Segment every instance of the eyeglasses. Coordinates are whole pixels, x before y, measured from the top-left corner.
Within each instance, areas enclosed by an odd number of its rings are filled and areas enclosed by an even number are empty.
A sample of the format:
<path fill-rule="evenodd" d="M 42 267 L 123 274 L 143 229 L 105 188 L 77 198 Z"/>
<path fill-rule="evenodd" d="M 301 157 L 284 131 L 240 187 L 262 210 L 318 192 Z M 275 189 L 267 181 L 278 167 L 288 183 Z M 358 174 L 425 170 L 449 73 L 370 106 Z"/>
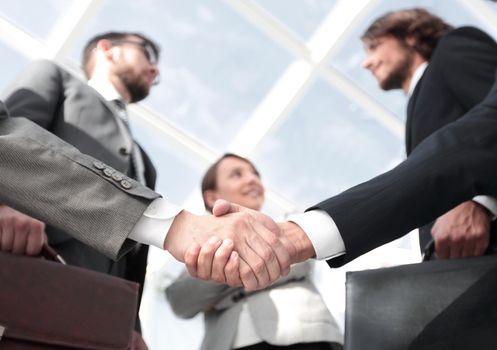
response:
<path fill-rule="evenodd" d="M 136 45 L 142 51 L 149 63 L 153 65 L 157 65 L 158 64 L 158 60 L 159 58 L 157 52 L 153 46 L 149 43 L 122 39 L 124 40 L 116 40 L 111 42 L 115 45 L 129 44 L 134 45 Z"/>

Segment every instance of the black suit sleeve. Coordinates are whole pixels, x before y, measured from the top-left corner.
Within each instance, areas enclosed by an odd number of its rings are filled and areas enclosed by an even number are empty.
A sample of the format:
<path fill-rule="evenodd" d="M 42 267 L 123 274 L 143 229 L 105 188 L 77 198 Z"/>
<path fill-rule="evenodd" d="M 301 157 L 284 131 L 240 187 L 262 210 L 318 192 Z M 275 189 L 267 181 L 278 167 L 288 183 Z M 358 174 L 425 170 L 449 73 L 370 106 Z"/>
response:
<path fill-rule="evenodd" d="M 492 89 L 484 101 L 468 112 L 465 116 L 434 133 L 419 145 L 406 160 L 392 170 L 320 203 L 311 209 L 319 208 L 326 211 L 335 221 L 345 244 L 346 252 L 344 256 L 329 261 L 330 266 L 339 266 L 383 244 L 398 238 L 413 229 L 429 222 L 458 204 L 480 194 L 497 195 L 497 117 L 497 83 Z"/>

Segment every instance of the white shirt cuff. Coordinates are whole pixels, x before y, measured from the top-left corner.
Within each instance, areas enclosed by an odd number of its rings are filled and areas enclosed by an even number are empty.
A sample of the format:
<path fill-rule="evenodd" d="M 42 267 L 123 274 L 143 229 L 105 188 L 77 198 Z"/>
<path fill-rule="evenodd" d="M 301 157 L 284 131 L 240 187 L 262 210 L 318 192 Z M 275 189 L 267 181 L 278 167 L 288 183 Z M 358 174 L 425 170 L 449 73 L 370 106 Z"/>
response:
<path fill-rule="evenodd" d="M 472 200 L 486 208 L 492 215 L 492 220 L 495 220 L 497 217 L 497 199 L 493 197 L 484 195 L 478 195 L 480 196 L 475 196 Z"/>
<path fill-rule="evenodd" d="M 164 249 L 164 241 L 176 215 L 183 209 L 172 204 L 163 198 L 156 198 L 145 211 L 133 229 L 129 236 L 129 238 L 138 242 Z"/>
<path fill-rule="evenodd" d="M 343 240 L 335 223 L 331 217 L 324 210 L 313 210 L 305 213 L 290 215 L 288 219 L 301 227 L 310 240 L 316 253 L 316 259 L 321 260 L 333 258 L 345 254 L 345 246 Z"/>

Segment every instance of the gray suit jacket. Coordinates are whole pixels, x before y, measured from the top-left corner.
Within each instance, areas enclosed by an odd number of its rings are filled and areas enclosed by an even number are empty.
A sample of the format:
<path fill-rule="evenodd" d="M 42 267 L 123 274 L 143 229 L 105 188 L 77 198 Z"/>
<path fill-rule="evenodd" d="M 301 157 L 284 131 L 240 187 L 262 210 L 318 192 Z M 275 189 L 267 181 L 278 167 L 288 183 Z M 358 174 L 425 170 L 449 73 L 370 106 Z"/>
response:
<path fill-rule="evenodd" d="M 44 60 L 31 63 L 13 83 L 4 102 L 13 116 L 25 116 L 79 149 L 79 150 L 104 162 L 120 172 L 128 173 L 130 168 L 130 150 L 132 143 L 131 136 L 123 123 L 115 113 L 114 107 L 106 101 L 93 89 L 52 62 Z M 117 263 L 93 249 L 54 227 L 48 227 L 47 232 L 50 244 L 71 264 L 126 278 L 127 261 L 122 259 Z M 155 181 L 155 171 L 145 154 L 149 187 L 153 188 Z M 141 275 L 144 275 L 145 261 L 131 261 L 129 266 L 140 264 Z M 131 260 L 137 257 L 146 258 L 146 252 L 125 257 Z M 136 281 L 143 284 L 143 278 Z"/>
<path fill-rule="evenodd" d="M 304 263 L 293 265 L 290 274 L 266 289 L 247 294 L 244 293 L 242 288 L 232 288 L 225 285 L 195 279 L 185 272 L 172 284 L 166 290 L 166 295 L 174 312 L 179 316 L 185 318 L 190 318 L 201 312 L 205 312 L 205 335 L 201 346 L 202 350 L 230 350 L 234 341 L 243 304 L 246 303 L 257 334 L 262 340 L 274 345 L 285 345 L 309 342 L 331 342 L 334 349 L 342 349 L 343 336 L 321 297 L 309 278 L 312 263 L 309 261 Z"/>
<path fill-rule="evenodd" d="M 123 176 L 130 186 L 105 175 L 105 169 L 114 170 L 99 162 L 35 124 L 23 118 L 10 118 L 4 104 L 0 102 L 0 161 L 1 167 L 0 202 L 13 207 L 65 232 L 84 243 L 93 247 L 112 259 L 118 259 L 136 244 L 127 238 L 132 229 L 152 200 L 160 195 L 115 170 L 114 174 Z"/>
<path fill-rule="evenodd" d="M 76 147 L 82 152 L 97 158 L 120 172 L 130 173 L 131 165 L 130 152 L 133 142 L 127 127 L 118 116 L 114 106 L 104 99 L 98 92 L 51 61 L 42 60 L 31 63 L 17 78 L 10 87 L 5 100 L 6 105 L 12 115 L 23 115 Z M 53 226 L 48 226 L 46 230 L 50 244 L 69 264 L 128 279 L 140 284 L 140 295 L 144 283 L 147 259 L 148 246 L 141 245 L 123 258 L 116 262 L 92 248 Z M 154 188 L 156 175 L 155 170 L 146 154 L 142 152 L 145 168 L 145 175 L 148 187 Z"/>

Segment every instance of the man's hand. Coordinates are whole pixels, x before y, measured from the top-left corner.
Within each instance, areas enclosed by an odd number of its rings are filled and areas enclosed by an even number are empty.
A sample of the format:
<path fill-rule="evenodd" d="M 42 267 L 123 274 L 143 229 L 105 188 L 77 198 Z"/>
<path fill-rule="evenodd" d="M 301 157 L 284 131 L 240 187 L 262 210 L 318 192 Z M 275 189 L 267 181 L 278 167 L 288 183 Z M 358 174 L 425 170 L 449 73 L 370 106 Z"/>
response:
<path fill-rule="evenodd" d="M 189 248 L 185 254 L 185 264 L 189 273 L 193 277 L 205 280 L 209 280 L 221 283 L 227 284 L 232 287 L 236 287 L 244 285 L 240 276 L 243 275 L 249 288 L 253 285 L 257 286 L 257 281 L 250 268 L 245 262 L 242 262 L 244 266 L 241 272 L 240 265 L 241 262 L 237 252 L 233 250 L 233 245 L 232 241 L 228 239 L 223 241 L 216 237 L 212 237 L 202 246 L 195 243 Z"/>
<path fill-rule="evenodd" d="M 490 214 L 483 206 L 473 201 L 468 201 L 459 205 L 437 219 L 432 229 L 432 234 L 435 244 L 435 249 L 436 253 L 439 258 L 454 258 L 475 256 L 479 256 L 483 255 L 489 244 L 491 219 Z"/>
<path fill-rule="evenodd" d="M 34 255 L 38 255 L 42 248 L 43 244 L 47 241 L 47 237 L 45 233 L 45 224 L 42 222 L 4 205 L 0 205 L 0 251 L 10 252 L 15 254 Z"/>
<path fill-rule="evenodd" d="M 233 251 L 233 243 L 229 240 L 222 240 L 216 237 L 213 237 L 201 246 L 197 244 L 192 245 L 185 254 L 185 264 L 190 274 L 194 277 L 206 280 L 212 280 L 221 283 L 225 283 L 233 287 L 243 285 L 246 290 L 253 290 L 253 285 L 256 281 L 251 276 L 251 271 L 247 264 L 239 257 L 236 251 Z M 315 251 L 310 241 L 305 233 L 299 226 L 292 222 L 287 222 L 275 224 L 273 220 L 261 213 L 224 201 L 218 201 L 213 208 L 213 213 L 218 216 L 238 212 L 246 212 L 262 223 L 269 229 L 277 231 L 276 226 L 280 227 L 280 239 L 287 250 L 291 251 L 291 259 L 292 263 L 304 261 L 315 256 Z"/>
<path fill-rule="evenodd" d="M 272 220 L 267 217 L 261 222 L 248 212 L 248 210 L 232 210 L 221 217 L 207 216 L 200 217 L 184 211 L 177 215 L 169 231 L 163 246 L 177 259 L 183 261 L 187 250 L 195 242 L 202 246 L 210 237 L 215 236 L 221 239 L 230 239 L 240 259 L 240 269 L 244 268 L 244 272 L 240 277 L 244 285 L 249 290 L 262 288 L 270 284 L 282 275 L 288 274 L 290 266 L 290 255 L 278 236 L 279 228 Z M 250 267 L 251 272 L 246 271 L 245 263 Z M 273 222 L 271 226 L 268 221 Z"/>

